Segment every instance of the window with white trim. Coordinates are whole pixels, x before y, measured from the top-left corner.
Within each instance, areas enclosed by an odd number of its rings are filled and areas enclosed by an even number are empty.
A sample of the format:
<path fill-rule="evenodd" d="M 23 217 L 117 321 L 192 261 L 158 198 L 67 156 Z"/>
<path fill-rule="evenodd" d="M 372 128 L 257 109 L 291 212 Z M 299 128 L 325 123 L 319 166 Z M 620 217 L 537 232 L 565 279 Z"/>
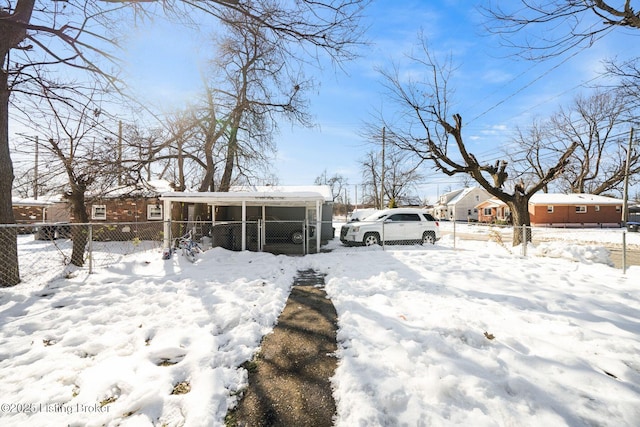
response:
<path fill-rule="evenodd" d="M 547 213 L 549 213 L 550 214 L 554 212 L 554 206 L 550 205 L 548 206 L 547 207 Z"/>
<path fill-rule="evenodd" d="M 579 205 L 575 207 L 576 214 L 577 213 L 586 213 L 587 211 L 587 206 L 585 205 Z"/>
<path fill-rule="evenodd" d="M 91 208 L 91 219 L 94 220 L 106 220 L 106 205 L 92 205 Z"/>
<path fill-rule="evenodd" d="M 595 212 L 600 212 L 600 207 L 601 206 L 597 205 L 595 207 Z"/>
<path fill-rule="evenodd" d="M 147 219 L 150 220 L 161 220 L 163 219 L 163 215 L 162 206 L 160 205 L 147 205 Z"/>
<path fill-rule="evenodd" d="M 492 214 L 492 209 L 490 208 L 483 208 L 483 215 L 486 216 L 491 216 Z"/>

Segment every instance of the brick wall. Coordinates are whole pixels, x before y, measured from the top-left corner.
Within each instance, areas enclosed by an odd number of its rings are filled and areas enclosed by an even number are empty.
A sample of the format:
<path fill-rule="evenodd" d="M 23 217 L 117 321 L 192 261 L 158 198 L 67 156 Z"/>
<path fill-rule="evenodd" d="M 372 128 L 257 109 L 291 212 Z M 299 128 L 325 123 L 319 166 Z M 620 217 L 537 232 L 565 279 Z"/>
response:
<path fill-rule="evenodd" d="M 576 212 L 576 205 L 553 205 L 553 212 L 548 212 L 548 205 L 529 205 L 532 224 L 587 224 L 594 225 L 620 223 L 621 219 L 621 205 L 600 205 L 598 211 L 595 205 L 586 205 L 586 212 Z"/>

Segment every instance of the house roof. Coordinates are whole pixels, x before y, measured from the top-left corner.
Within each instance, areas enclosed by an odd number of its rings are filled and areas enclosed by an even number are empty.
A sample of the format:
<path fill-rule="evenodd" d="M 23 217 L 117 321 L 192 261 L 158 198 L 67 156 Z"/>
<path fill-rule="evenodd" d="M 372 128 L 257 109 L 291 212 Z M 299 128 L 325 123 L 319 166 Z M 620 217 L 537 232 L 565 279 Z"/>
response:
<path fill-rule="evenodd" d="M 267 191 L 245 191 L 223 192 L 176 192 L 164 194 L 159 198 L 166 200 L 193 203 L 200 203 L 224 205 L 231 206 L 244 204 L 251 205 L 270 205 L 293 206 L 307 205 L 312 206 L 318 202 L 322 203 L 328 201 L 326 196 L 316 191 L 275 191 L 284 187 L 258 187 Z M 301 187 L 285 187 L 289 190 Z"/>
<path fill-rule="evenodd" d="M 101 197 L 108 198 L 131 197 L 156 197 L 161 194 L 173 192 L 173 188 L 170 182 L 165 180 L 151 180 L 147 181 L 145 180 L 133 185 L 127 185 L 114 187 L 98 194 L 91 194 L 87 197 Z"/>
<path fill-rule="evenodd" d="M 333 201 L 333 197 L 330 186 L 326 185 L 295 186 L 294 186 L 270 186 L 231 186 L 229 193 L 247 192 L 254 193 L 281 193 L 285 194 L 302 193 L 318 193 L 323 196 L 325 201 L 329 202 Z"/>
<path fill-rule="evenodd" d="M 608 205 L 622 205 L 624 200 L 604 196 L 580 193 L 572 194 L 548 193 L 537 193 L 532 196 L 529 203 L 532 205 Z"/>
<path fill-rule="evenodd" d="M 502 207 L 506 206 L 506 203 L 502 201 L 495 197 L 486 200 L 479 203 L 476 207 Z"/>
<path fill-rule="evenodd" d="M 475 191 L 480 191 L 485 192 L 488 196 L 489 194 L 483 188 L 479 187 L 466 187 L 451 199 L 448 201 L 447 205 L 454 205 L 461 201 L 467 196 L 471 193 Z"/>
<path fill-rule="evenodd" d="M 54 204 L 54 202 L 45 199 L 23 198 L 12 198 L 12 206 L 39 206 L 44 207 L 49 206 Z"/>
<path fill-rule="evenodd" d="M 537 193 L 530 198 L 529 205 L 567 205 L 571 206 L 580 205 L 622 205 L 624 200 L 597 195 L 579 193 L 575 194 L 545 193 Z M 478 204 L 477 207 L 495 207 L 506 206 L 506 204 L 495 197 L 493 197 Z"/>
<path fill-rule="evenodd" d="M 451 200 L 461 193 L 463 190 L 461 189 L 457 189 L 459 190 L 454 190 L 443 194 L 439 196 L 438 201 L 438 205 L 448 204 L 450 200 Z M 445 201 L 442 204 L 441 201 Z"/>

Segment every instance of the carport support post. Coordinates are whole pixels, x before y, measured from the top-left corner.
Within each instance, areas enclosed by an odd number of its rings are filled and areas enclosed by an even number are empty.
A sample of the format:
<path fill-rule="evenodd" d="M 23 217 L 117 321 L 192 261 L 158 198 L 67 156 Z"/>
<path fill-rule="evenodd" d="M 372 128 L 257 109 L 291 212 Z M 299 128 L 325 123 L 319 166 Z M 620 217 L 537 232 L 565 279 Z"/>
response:
<path fill-rule="evenodd" d="M 163 232 L 164 236 L 163 249 L 167 249 L 171 248 L 171 227 L 170 229 L 171 214 L 172 210 L 171 209 L 172 201 L 164 199 L 163 202 L 163 217 L 164 215 Z"/>
<path fill-rule="evenodd" d="M 246 201 L 242 200 L 242 212 L 241 216 L 242 220 L 241 231 L 241 240 L 242 238 L 241 250 L 244 251 L 246 250 L 246 219 Z"/>
<path fill-rule="evenodd" d="M 317 199 L 316 202 L 316 253 L 320 253 L 321 240 L 322 236 L 322 204 Z"/>

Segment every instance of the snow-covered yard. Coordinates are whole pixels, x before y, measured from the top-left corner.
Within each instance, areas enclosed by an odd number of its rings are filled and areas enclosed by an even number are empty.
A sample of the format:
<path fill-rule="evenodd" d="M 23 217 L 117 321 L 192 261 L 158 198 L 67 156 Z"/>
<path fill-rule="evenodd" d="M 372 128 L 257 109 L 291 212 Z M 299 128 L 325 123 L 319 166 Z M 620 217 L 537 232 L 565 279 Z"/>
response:
<path fill-rule="evenodd" d="M 440 425 L 513 426 L 635 426 L 640 418 L 640 267 L 631 267 L 625 274 L 610 266 L 602 247 L 567 242 L 541 243 L 525 257 L 491 242 L 456 241 L 447 235 L 435 247 L 344 248 L 335 242 L 331 253 L 293 257 L 215 249 L 205 252 L 194 265 L 178 256 L 164 262 L 157 251 L 128 255 L 124 261 L 90 275 L 80 271 L 50 280 L 45 286 L 25 284 L 0 290 L 0 371 L 2 395 L 1 426 L 87 425 L 92 426 L 222 426 L 227 409 L 234 404 L 248 377 L 240 365 L 257 351 L 262 336 L 270 331 L 285 302 L 297 270 L 311 268 L 326 273 L 326 289 L 339 314 L 339 366 L 333 381 L 338 410 L 336 426 L 435 426 Z M 619 238 L 619 231 L 601 231 L 602 241 Z"/>

